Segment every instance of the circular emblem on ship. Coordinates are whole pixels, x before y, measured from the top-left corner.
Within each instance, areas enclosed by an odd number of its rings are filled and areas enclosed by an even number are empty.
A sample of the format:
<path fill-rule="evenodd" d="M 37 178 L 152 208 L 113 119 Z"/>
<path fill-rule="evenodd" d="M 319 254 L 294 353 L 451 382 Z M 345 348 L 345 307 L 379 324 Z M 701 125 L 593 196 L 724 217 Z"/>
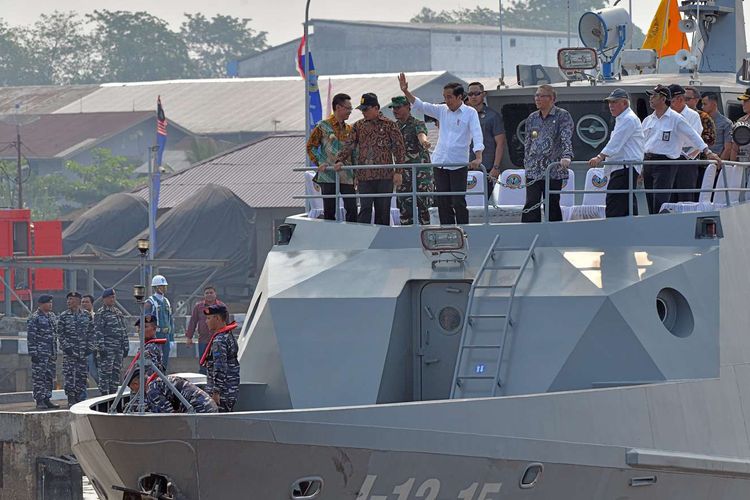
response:
<path fill-rule="evenodd" d="M 597 188 L 603 188 L 607 185 L 608 181 L 608 177 L 604 176 L 600 177 L 597 173 L 592 176 L 592 184 Z"/>
<path fill-rule="evenodd" d="M 518 189 L 522 188 L 522 177 L 518 174 L 510 174 L 506 179 L 505 183 L 508 188 L 514 189 Z"/>
<path fill-rule="evenodd" d="M 581 140 L 593 148 L 596 148 L 605 141 L 608 135 L 609 129 L 607 122 L 598 115 L 588 114 L 581 117 L 576 124 L 576 133 Z"/>
<path fill-rule="evenodd" d="M 476 187 L 477 183 L 477 177 L 473 175 L 468 175 L 467 180 L 467 190 L 470 190 Z"/>
<path fill-rule="evenodd" d="M 517 125 L 516 130 L 516 136 L 518 140 L 521 144 L 525 144 L 526 130 L 525 132 L 526 119 L 524 119 Z"/>

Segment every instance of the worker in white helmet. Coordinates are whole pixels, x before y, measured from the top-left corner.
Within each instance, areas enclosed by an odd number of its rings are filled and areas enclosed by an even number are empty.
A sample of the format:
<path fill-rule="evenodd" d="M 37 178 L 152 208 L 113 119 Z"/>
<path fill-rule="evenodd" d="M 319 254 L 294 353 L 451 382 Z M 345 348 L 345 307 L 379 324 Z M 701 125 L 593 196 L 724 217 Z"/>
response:
<path fill-rule="evenodd" d="M 156 323 L 157 327 L 156 334 L 156 339 L 166 339 L 167 341 L 161 345 L 163 356 L 163 366 L 166 373 L 171 345 L 174 341 L 174 325 L 173 314 L 169 300 L 165 296 L 168 284 L 166 278 L 161 275 L 155 275 L 152 279 L 151 284 L 153 293 L 147 300 L 145 306 L 145 313 L 154 315 L 157 319 Z"/>

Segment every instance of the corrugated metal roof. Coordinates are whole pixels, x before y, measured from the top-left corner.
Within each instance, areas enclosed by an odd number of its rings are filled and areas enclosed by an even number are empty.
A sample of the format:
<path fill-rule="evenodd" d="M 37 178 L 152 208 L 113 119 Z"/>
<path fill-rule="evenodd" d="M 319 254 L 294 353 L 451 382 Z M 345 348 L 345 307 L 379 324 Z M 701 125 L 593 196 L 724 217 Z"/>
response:
<path fill-rule="evenodd" d="M 154 112 L 129 112 L 123 113 L 46 114 L 42 115 L 10 115 L 0 116 L 0 144 L 8 144 L 16 141 L 16 120 L 20 120 L 22 139 L 22 153 L 29 158 L 63 158 L 83 148 L 92 146 L 103 140 L 128 129 L 154 116 Z M 15 157 L 15 153 L 9 150 L 3 150 L 0 157 Z"/>
<path fill-rule="evenodd" d="M 442 23 L 387 22 L 388 21 L 361 21 L 345 20 L 323 19 L 313 19 L 309 22 L 313 25 L 317 23 L 336 24 L 345 24 L 363 26 L 373 26 L 391 28 L 418 30 L 451 32 L 452 33 L 486 33 L 499 34 L 499 28 L 496 26 L 474 24 Z M 567 36 L 568 32 L 537 29 L 528 29 L 503 26 L 504 35 L 533 36 L 537 37 L 542 36 Z"/>
<path fill-rule="evenodd" d="M 96 91 L 84 97 L 79 101 L 64 107 L 55 112 L 62 113 L 116 111 L 154 111 L 157 96 L 161 96 L 168 120 L 172 120 L 194 133 L 201 134 L 217 134 L 243 132 L 282 131 L 304 131 L 304 83 L 300 77 L 271 77 L 265 78 L 252 78 L 185 80 L 115 84 L 104 84 Z M 328 101 L 329 83 L 331 96 L 340 92 L 348 93 L 356 102 L 363 93 L 374 92 L 379 96 L 382 106 L 388 103 L 391 96 L 401 95 L 396 73 L 368 75 L 339 75 L 319 78 L 320 93 L 324 104 Z M 435 100 L 436 95 L 425 95 L 419 90 L 431 83 L 448 79 L 460 80 L 449 73 L 439 71 L 408 73 L 410 87 L 416 95 Z M 362 116 L 356 110 L 349 121 L 354 122 Z"/>
<path fill-rule="evenodd" d="M 305 138 L 303 134 L 271 136 L 220 155 L 177 174 L 164 178 L 161 183 L 159 208 L 172 208 L 188 198 L 203 186 L 213 184 L 224 186 L 230 189 L 251 207 L 260 208 L 285 207 L 304 207 L 304 200 L 292 199 L 293 196 L 304 194 L 304 180 L 302 172 L 293 172 L 292 169 L 305 166 Z M 148 188 L 143 188 L 135 192 L 144 199 L 148 199 Z"/>
<path fill-rule="evenodd" d="M 0 114 L 9 114 L 17 112 L 25 114 L 43 114 L 53 112 L 63 107 L 78 101 L 83 97 L 99 89 L 99 85 L 90 85 L 48 86 L 34 86 L 0 87 Z M 80 112 L 77 108 L 70 112 Z M 20 106 L 16 110 L 16 105 Z"/>

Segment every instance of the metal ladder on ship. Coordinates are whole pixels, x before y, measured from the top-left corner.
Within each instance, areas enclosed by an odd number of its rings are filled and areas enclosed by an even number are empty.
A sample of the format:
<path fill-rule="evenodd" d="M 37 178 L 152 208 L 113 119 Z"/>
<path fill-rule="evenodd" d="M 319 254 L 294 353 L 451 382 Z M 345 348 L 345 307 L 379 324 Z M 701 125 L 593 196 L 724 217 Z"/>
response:
<path fill-rule="evenodd" d="M 496 396 L 498 390 L 503 384 L 501 371 L 509 330 L 513 327 L 512 308 L 517 287 L 529 261 L 535 261 L 535 248 L 539 237 L 536 233 L 529 247 L 498 247 L 499 234 L 495 237 L 473 281 L 469 292 L 468 299 L 451 390 L 451 399 Z M 517 271 L 510 284 L 484 284 L 480 281 L 488 271 Z M 520 265 L 493 265 L 498 261 L 497 254 L 504 252 L 518 252 L 525 251 L 525 255 Z M 507 306 L 504 311 L 482 312 L 481 306 L 483 302 L 498 302 L 506 302 Z M 496 324 L 497 320 L 502 321 L 502 328 L 497 329 L 493 328 L 482 330 L 479 325 L 483 322 L 491 321 Z M 507 295 L 485 295 L 485 292 L 502 291 Z M 494 373 L 487 369 L 494 367 Z"/>

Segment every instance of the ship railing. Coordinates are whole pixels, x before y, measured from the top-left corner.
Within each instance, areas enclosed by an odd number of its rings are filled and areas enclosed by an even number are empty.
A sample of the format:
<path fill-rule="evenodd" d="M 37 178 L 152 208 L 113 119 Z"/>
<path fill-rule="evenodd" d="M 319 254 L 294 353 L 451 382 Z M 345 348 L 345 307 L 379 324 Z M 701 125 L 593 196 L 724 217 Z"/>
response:
<path fill-rule="evenodd" d="M 340 171 L 336 171 L 332 166 L 326 170 L 335 172 L 335 194 L 327 195 L 299 195 L 292 198 L 297 199 L 336 199 L 336 220 L 340 222 L 341 214 L 341 200 L 345 198 L 357 198 L 364 197 L 371 198 L 412 197 L 412 219 L 416 224 L 419 220 L 419 213 L 417 201 L 418 197 L 457 196 L 469 195 L 476 196 L 482 195 L 483 201 L 483 207 L 484 224 L 489 224 L 489 206 L 494 204 L 488 195 L 486 180 L 489 176 L 485 166 L 481 165 L 475 171 L 481 171 L 484 175 L 485 182 L 482 183 L 481 190 L 475 190 L 468 193 L 464 191 L 456 192 L 418 191 L 416 179 L 418 169 L 438 167 L 466 167 L 467 163 L 411 163 L 405 164 L 359 165 L 343 165 L 340 170 L 353 170 L 396 169 L 411 170 L 411 192 L 374 193 L 360 194 L 342 194 L 340 190 Z M 317 171 L 316 167 L 310 168 L 294 168 L 295 172 Z"/>
<path fill-rule="evenodd" d="M 657 193 L 661 194 L 700 193 L 709 192 L 713 194 L 723 194 L 725 201 L 725 206 L 731 206 L 730 192 L 739 192 L 739 203 L 745 202 L 745 195 L 750 189 L 747 187 L 749 162 L 729 161 L 722 161 L 722 166 L 735 166 L 744 168 L 740 187 L 687 188 L 683 189 L 671 188 L 649 188 L 634 186 L 632 175 L 628 175 L 628 189 L 582 189 L 550 190 L 550 172 L 552 167 L 559 165 L 559 162 L 553 162 L 547 166 L 544 177 L 545 187 L 543 200 L 544 208 L 542 212 L 542 222 L 549 222 L 549 199 L 551 194 L 628 194 L 628 215 L 633 217 L 633 196 L 641 193 L 646 194 Z M 716 160 L 679 160 L 603 161 L 600 166 L 624 167 L 628 170 L 639 166 L 654 165 L 676 165 L 680 168 L 697 168 L 704 165 L 717 164 Z M 725 168 L 720 168 L 717 174 L 722 176 L 723 186 L 729 185 Z M 578 167 L 588 167 L 588 161 L 572 161 L 569 168 Z"/>

